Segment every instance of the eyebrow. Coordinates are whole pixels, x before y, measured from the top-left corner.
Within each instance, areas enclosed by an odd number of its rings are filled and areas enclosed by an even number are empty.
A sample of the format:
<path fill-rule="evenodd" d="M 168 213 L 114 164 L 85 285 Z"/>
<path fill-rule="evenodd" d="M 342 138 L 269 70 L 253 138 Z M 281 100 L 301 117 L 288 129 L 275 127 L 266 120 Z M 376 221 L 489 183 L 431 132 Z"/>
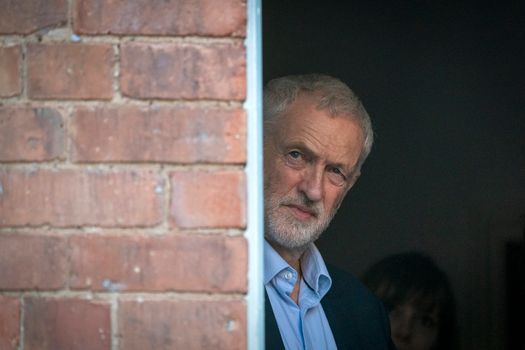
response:
<path fill-rule="evenodd" d="M 297 141 L 287 145 L 284 147 L 290 149 L 296 148 L 303 152 L 306 156 L 311 158 L 316 159 L 320 158 L 319 155 L 309 148 L 305 143 L 301 141 Z M 347 178 L 351 178 L 355 171 L 356 171 L 356 167 L 357 163 L 346 172 L 345 166 L 341 163 L 335 162 L 328 162 L 327 165 L 333 167 L 341 169 L 345 172 L 343 175 Z"/>
<path fill-rule="evenodd" d="M 284 148 L 288 150 L 289 149 L 297 149 L 299 150 L 309 157 L 316 159 L 320 157 L 303 142 L 299 141 L 298 142 L 294 142 L 289 144 L 283 143 Z"/>

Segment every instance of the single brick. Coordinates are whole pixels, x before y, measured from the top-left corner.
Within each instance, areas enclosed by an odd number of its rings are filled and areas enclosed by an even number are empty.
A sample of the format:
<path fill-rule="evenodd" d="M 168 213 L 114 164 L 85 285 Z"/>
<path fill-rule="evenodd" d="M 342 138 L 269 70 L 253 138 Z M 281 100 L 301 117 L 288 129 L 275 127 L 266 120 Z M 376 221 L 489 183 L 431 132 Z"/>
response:
<path fill-rule="evenodd" d="M 43 298 L 30 297 L 25 299 L 24 310 L 24 350 L 55 350 L 59 349 L 76 350 L 109 350 L 111 346 L 110 305 L 101 302 L 77 299 Z"/>
<path fill-rule="evenodd" d="M 28 34 L 44 28 L 66 24 L 67 20 L 67 0 L 4 0 L 1 2 L 0 21 L 0 34 Z"/>
<path fill-rule="evenodd" d="M 59 289 L 64 287 L 66 282 L 68 272 L 67 251 L 67 245 L 64 238 L 51 236 L 20 234 L 2 234 L 0 237 L 0 290 L 46 290 Z"/>
<path fill-rule="evenodd" d="M 145 107 L 126 106 L 118 108 L 77 108 L 71 123 L 72 131 L 72 160 L 79 162 L 98 162 L 119 161 L 203 163 L 244 163 L 246 159 L 245 148 L 246 123 L 244 110 L 239 109 L 171 107 Z"/>
<path fill-rule="evenodd" d="M 246 5 L 244 0 L 175 0 L 171 1 L 159 0 L 115 1 L 85 0 L 78 0 L 74 12 L 74 28 L 77 33 L 98 34 L 153 35 L 172 35 L 241 36 L 245 35 L 246 19 Z"/>
<path fill-rule="evenodd" d="M 73 289 L 89 289 L 99 291 L 173 291 L 246 292 L 247 256 L 246 243 L 244 237 L 227 237 L 215 235 L 199 236 L 158 236 L 152 237 L 123 235 L 119 236 L 102 236 L 89 235 L 71 237 L 71 276 L 69 285 Z"/>
<path fill-rule="evenodd" d="M 121 336 L 119 344 L 122 349 L 133 350 L 154 349 L 159 350 L 182 349 L 246 349 L 246 308 L 244 302 L 237 300 L 210 301 L 204 300 L 149 300 L 140 302 L 134 301 L 121 301 L 119 305 L 118 314 L 119 332 Z"/>
<path fill-rule="evenodd" d="M 0 295 L 0 349 L 11 350 L 16 350 L 18 347 L 20 336 L 20 303 L 17 298 Z"/>
<path fill-rule="evenodd" d="M 8 47 L 0 47 L 0 97 L 10 97 L 18 95 L 21 93 L 20 64 L 21 64 L 21 51 L 20 46 L 12 46 Z M 0 24 L 2 22 L 0 14 Z"/>
<path fill-rule="evenodd" d="M 170 216 L 172 223 L 178 227 L 185 228 L 212 227 L 228 227 L 245 228 L 245 218 L 246 204 L 245 199 L 246 193 L 244 172 L 236 171 L 215 171 L 211 172 L 199 171 L 176 171 L 171 173 L 171 185 L 172 193 L 170 209 Z"/>
<path fill-rule="evenodd" d="M 108 44 L 33 44 L 28 46 L 27 68 L 28 94 L 30 98 L 41 99 L 110 99 L 113 94 L 112 86 L 114 58 L 113 47 Z"/>
<path fill-rule="evenodd" d="M 121 90 L 123 94 L 130 97 L 146 99 L 150 98 L 169 99 L 205 99 L 228 100 L 243 100 L 245 96 L 245 52 L 241 43 L 207 43 L 203 44 L 173 43 L 141 43 L 127 42 L 122 45 L 121 56 Z"/>
<path fill-rule="evenodd" d="M 44 161 L 58 158 L 62 155 L 64 150 L 65 134 L 62 117 L 59 111 L 53 108 L 7 107 L 0 107 L 0 161 Z"/>
<path fill-rule="evenodd" d="M 77 170 L 64 169 L 42 170 L 0 170 L 0 226 L 42 225 L 46 224 L 62 227 L 80 226 L 84 225 L 110 227 L 151 226 L 160 222 L 164 193 L 164 184 L 161 178 L 150 171 L 105 171 L 97 169 Z"/>

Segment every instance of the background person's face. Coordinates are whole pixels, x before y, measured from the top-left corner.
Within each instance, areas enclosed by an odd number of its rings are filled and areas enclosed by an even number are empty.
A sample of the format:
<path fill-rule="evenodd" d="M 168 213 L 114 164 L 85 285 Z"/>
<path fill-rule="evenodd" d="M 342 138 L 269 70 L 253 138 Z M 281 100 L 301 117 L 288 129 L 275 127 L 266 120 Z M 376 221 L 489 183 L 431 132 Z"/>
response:
<path fill-rule="evenodd" d="M 266 236 L 270 241 L 288 249 L 298 249 L 317 239 L 328 225 L 354 181 L 351 176 L 362 149 L 363 135 L 358 123 L 346 116 L 331 117 L 327 110 L 317 110 L 316 105 L 317 101 L 310 95 L 300 95 L 289 107 L 285 114 L 277 118 L 276 123 L 266 130 L 264 151 L 265 155 L 264 169 L 265 179 L 265 212 Z M 346 180 L 339 184 L 342 175 Z"/>
<path fill-rule="evenodd" d="M 439 326 L 438 312 L 436 308 L 430 311 L 420 310 L 412 300 L 394 308 L 389 314 L 391 326 L 392 339 L 398 350 L 430 350 L 434 349 L 437 343 L 437 338 Z"/>

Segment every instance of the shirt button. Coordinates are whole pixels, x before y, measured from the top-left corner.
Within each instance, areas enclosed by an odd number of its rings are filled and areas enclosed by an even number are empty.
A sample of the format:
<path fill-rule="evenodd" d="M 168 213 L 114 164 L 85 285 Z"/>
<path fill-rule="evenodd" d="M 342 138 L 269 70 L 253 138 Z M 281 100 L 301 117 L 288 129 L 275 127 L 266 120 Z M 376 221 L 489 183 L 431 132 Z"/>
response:
<path fill-rule="evenodd" d="M 292 273 L 288 271 L 286 273 L 285 271 L 284 277 L 285 279 L 290 280 L 292 277 Z"/>

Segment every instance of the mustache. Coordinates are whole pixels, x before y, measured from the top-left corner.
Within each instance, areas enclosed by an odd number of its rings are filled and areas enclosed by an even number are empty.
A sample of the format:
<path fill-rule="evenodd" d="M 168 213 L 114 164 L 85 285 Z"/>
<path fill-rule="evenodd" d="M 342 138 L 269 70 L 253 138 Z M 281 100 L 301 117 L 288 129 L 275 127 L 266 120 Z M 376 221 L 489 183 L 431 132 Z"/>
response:
<path fill-rule="evenodd" d="M 311 212 L 314 216 L 318 217 L 324 210 L 322 203 L 318 202 L 317 203 L 312 201 L 303 195 L 296 196 L 290 195 L 283 198 L 282 199 L 279 204 L 286 206 L 294 206 L 301 207 Z"/>

